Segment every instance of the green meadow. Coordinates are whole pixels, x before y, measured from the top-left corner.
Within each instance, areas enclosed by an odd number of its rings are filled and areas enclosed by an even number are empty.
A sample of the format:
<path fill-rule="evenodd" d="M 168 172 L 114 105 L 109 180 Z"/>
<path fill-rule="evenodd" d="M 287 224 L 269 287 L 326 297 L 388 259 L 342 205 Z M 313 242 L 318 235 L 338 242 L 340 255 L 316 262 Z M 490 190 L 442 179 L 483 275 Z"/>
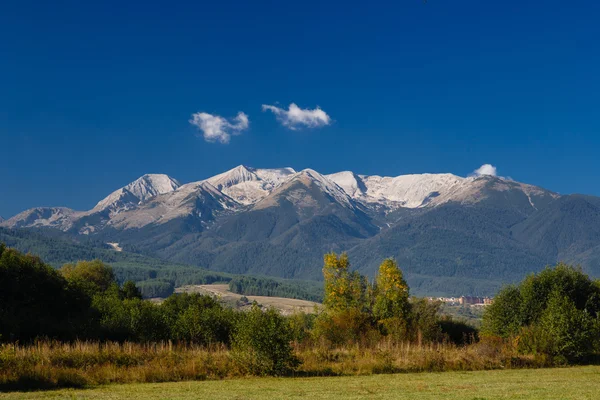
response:
<path fill-rule="evenodd" d="M 445 399 L 466 400 L 503 399 L 597 399 L 600 393 L 600 367 L 596 366 L 581 367 L 461 372 L 419 373 L 342 377 L 304 378 L 254 378 L 213 381 L 196 381 L 171 383 L 108 385 L 86 390 L 67 389 L 42 392 L 14 392 L 0 397 L 8 400 L 39 399 L 115 399 L 141 400 L 162 399 L 298 399 L 302 398 L 311 399 Z"/>

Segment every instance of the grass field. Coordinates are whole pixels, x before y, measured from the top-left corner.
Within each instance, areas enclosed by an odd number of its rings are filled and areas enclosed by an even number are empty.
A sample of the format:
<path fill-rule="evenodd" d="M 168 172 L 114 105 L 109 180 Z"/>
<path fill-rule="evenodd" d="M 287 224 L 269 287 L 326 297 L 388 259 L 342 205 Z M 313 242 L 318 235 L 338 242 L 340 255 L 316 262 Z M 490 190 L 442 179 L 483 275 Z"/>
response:
<path fill-rule="evenodd" d="M 459 400 L 510 399 L 598 399 L 600 395 L 600 366 L 566 368 L 463 372 L 419 373 L 346 377 L 308 378 L 255 378 L 215 381 L 143 384 L 109 385 L 87 390 L 61 390 L 45 392 L 14 393 L 0 394 L 0 399 L 126 399 L 130 400 L 175 399 L 295 399 L 303 398 L 316 399 L 454 399 Z"/>

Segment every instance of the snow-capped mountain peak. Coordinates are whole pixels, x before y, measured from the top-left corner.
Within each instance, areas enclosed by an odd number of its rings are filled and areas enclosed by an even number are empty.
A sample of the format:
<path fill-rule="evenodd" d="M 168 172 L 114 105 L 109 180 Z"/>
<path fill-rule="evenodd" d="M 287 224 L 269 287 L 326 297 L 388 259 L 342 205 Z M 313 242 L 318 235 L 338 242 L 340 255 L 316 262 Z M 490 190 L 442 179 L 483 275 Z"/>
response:
<path fill-rule="evenodd" d="M 124 209 L 128 209 L 157 195 L 172 192 L 181 186 L 179 182 L 167 175 L 161 174 L 146 174 L 127 185 L 115 191 L 97 204 L 89 213 L 100 212 L 109 209 L 111 213 L 121 211 Z"/>
<path fill-rule="evenodd" d="M 178 181 L 164 174 L 146 174 L 125 187 L 128 190 L 142 201 L 144 201 L 159 194 L 169 193 L 180 187 L 181 185 Z"/>
<path fill-rule="evenodd" d="M 435 203 L 436 198 L 453 192 L 468 179 L 451 174 L 422 174 L 402 175 L 395 177 L 390 177 L 359 175 L 349 171 L 337 173 L 326 176 L 337 183 L 349 196 L 363 203 L 375 203 L 385 205 L 394 208 L 399 207 L 414 208 L 421 207 Z"/>
<path fill-rule="evenodd" d="M 72 217 L 78 213 L 71 209 L 64 207 L 36 207 L 22 212 L 7 220 L 1 221 L 2 225 L 12 228 L 33 227 L 56 227 L 62 230 L 68 230 L 72 225 Z"/>
<path fill-rule="evenodd" d="M 408 175 L 401 175 L 396 177 L 362 176 L 362 180 L 367 188 L 367 195 L 371 198 L 381 201 L 395 203 L 403 207 L 412 208 L 421 207 L 426 205 L 434 198 L 453 191 L 456 187 L 461 185 L 465 179 L 452 174 L 412 174 Z"/>
<path fill-rule="evenodd" d="M 255 181 L 259 180 L 258 176 L 254 172 L 254 170 L 243 165 L 240 165 L 230 170 L 212 177 L 206 180 L 208 182 L 216 188 L 222 190 L 241 183 L 251 181 Z"/>
<path fill-rule="evenodd" d="M 254 204 L 265 197 L 295 172 L 292 168 L 266 169 L 256 169 L 241 165 L 226 172 L 207 179 L 206 181 L 225 194 L 240 203 L 246 205 Z"/>
<path fill-rule="evenodd" d="M 267 169 L 253 169 L 254 173 L 262 180 L 266 182 L 271 183 L 274 187 L 279 185 L 282 183 L 292 175 L 296 173 L 295 169 L 288 167 L 283 168 Z"/>
<path fill-rule="evenodd" d="M 213 218 L 215 213 L 236 209 L 239 205 L 208 182 L 202 181 L 185 184 L 173 191 L 155 196 L 134 209 L 125 211 L 114 216 L 111 220 L 111 225 L 120 229 L 140 228 L 152 224 L 163 224 L 179 218 L 193 217 L 205 223 Z"/>
<path fill-rule="evenodd" d="M 311 168 L 296 172 L 293 168 L 257 169 L 241 165 L 228 171 L 204 180 L 181 185 L 174 179 L 162 174 L 148 174 L 113 192 L 89 211 L 76 211 L 66 208 L 56 207 L 36 208 L 25 211 L 5 221 L 0 221 L 2 227 L 49 227 L 67 231 L 76 229 L 78 233 L 100 232 L 106 225 L 122 229 L 139 228 L 148 224 L 159 224 L 188 216 L 207 225 L 214 216 L 254 209 L 277 206 L 282 198 L 308 211 L 315 204 L 326 206 L 333 201 L 353 210 L 372 211 L 388 213 L 399 208 L 414 208 L 433 207 L 450 202 L 462 204 L 475 204 L 492 197 L 498 201 L 511 201 L 519 207 L 525 204 L 524 212 L 542 207 L 558 195 L 540 188 L 497 177 L 488 176 L 463 178 L 452 174 L 416 174 L 391 177 L 372 175 L 359 175 L 348 170 L 324 176 Z"/>
<path fill-rule="evenodd" d="M 351 171 L 343 171 L 328 175 L 327 174 L 327 178 L 333 181 L 345 191 L 350 197 L 357 198 L 363 197 L 368 190 L 362 180 L 358 175 Z"/>
<path fill-rule="evenodd" d="M 290 183 L 295 181 L 299 181 L 306 186 L 313 184 L 317 185 L 325 193 L 333 198 L 339 203 L 350 208 L 354 208 L 354 205 L 349 195 L 334 181 L 312 169 L 305 169 L 292 175 L 285 183 Z"/>

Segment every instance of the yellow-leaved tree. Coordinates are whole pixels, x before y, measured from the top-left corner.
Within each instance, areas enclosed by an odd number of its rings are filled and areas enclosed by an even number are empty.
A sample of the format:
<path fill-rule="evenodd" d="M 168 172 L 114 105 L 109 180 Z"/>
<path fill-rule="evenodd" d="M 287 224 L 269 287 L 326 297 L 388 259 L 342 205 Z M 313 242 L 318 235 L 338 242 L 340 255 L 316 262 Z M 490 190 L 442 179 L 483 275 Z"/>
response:
<path fill-rule="evenodd" d="M 349 268 L 350 264 L 346 252 L 339 256 L 335 253 L 329 253 L 324 256 L 323 278 L 324 276 L 324 304 L 327 309 L 334 311 L 342 310 L 348 308 L 351 299 L 349 273 Z"/>
<path fill-rule="evenodd" d="M 324 309 L 317 319 L 313 333 L 318 338 L 322 338 L 333 344 L 341 344 L 354 342 L 362 340 L 372 332 L 369 302 L 371 289 L 367 279 L 356 271 L 349 272 L 350 265 L 348 256 L 344 253 L 339 256 L 334 253 L 325 254 L 323 271 L 325 292 L 324 301 Z"/>
<path fill-rule="evenodd" d="M 409 296 L 409 288 L 397 263 L 394 259 L 388 258 L 380 265 L 375 285 L 375 296 L 373 308 L 373 315 L 384 330 L 384 334 L 392 335 L 396 339 L 402 339 L 406 337 L 408 329 L 410 311 Z"/>

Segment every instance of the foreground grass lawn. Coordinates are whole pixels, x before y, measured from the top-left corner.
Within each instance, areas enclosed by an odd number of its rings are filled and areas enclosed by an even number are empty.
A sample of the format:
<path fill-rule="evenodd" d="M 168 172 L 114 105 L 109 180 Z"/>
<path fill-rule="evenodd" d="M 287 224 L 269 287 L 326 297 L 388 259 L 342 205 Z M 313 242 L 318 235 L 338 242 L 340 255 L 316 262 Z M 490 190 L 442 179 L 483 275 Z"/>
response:
<path fill-rule="evenodd" d="M 256 378 L 216 381 L 114 385 L 85 390 L 60 390 L 56 391 L 0 394 L 1 399 L 145 399 L 286 399 L 295 398 L 324 399 L 460 399 L 480 400 L 489 399 L 600 399 L 600 366 L 566 368 L 492 371 L 424 373 L 346 377 L 302 378 Z"/>

